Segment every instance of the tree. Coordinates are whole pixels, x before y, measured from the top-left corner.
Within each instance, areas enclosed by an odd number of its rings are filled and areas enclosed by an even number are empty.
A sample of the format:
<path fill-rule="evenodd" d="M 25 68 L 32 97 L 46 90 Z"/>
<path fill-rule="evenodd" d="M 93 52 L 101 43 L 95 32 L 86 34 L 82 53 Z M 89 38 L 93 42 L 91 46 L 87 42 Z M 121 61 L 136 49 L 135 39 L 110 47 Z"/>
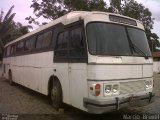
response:
<path fill-rule="evenodd" d="M 81 10 L 88 11 L 95 10 L 106 11 L 107 9 L 106 3 L 102 0 L 41 0 L 43 1 L 38 0 L 34 0 L 31 2 L 33 2 L 31 6 L 34 10 L 34 13 L 37 18 L 34 18 L 30 16 L 25 19 L 30 21 L 28 22 L 30 23 L 34 23 L 39 25 L 39 23 L 35 20 L 38 18 L 42 16 L 47 19 L 53 20 L 57 18 L 62 16 L 67 13 L 74 10 Z"/>
<path fill-rule="evenodd" d="M 122 7 L 121 0 L 110 0 L 110 7 L 108 8 L 108 12 L 115 13 L 119 13 L 120 15 L 122 11 Z"/>
<path fill-rule="evenodd" d="M 160 50 L 156 48 L 160 48 L 160 43 L 158 39 L 160 38 L 156 35 L 158 34 L 152 33 L 151 33 L 150 37 L 151 35 L 150 40 L 151 43 L 149 44 L 152 51 L 152 52 L 155 51 L 153 52 L 158 51 Z"/>
<path fill-rule="evenodd" d="M 160 45 L 159 41 L 158 40 L 159 37 L 154 33 L 151 32 L 152 28 L 153 30 L 154 18 L 152 17 L 152 13 L 148 10 L 150 9 L 146 8 L 141 4 L 140 4 L 134 0 L 112 0 L 111 3 L 111 5 L 109 9 L 110 12 L 115 12 L 115 11 L 120 14 L 131 17 L 132 18 L 140 20 L 143 23 L 147 37 L 149 45 L 151 50 L 156 50 L 156 47 L 160 47 L 159 45 Z M 119 1 L 121 2 L 116 2 Z"/>
<path fill-rule="evenodd" d="M 28 33 L 29 31 L 29 29 L 33 29 L 33 27 L 29 25 L 23 26 L 25 25 L 23 25 L 19 22 L 16 23 L 15 21 L 13 26 L 14 28 L 13 36 L 12 39 L 16 39 L 17 38 L 23 35 Z M 15 38 L 13 38 L 13 37 L 14 37 Z"/>
<path fill-rule="evenodd" d="M 154 18 L 152 18 L 152 14 L 149 10 L 149 9 L 144 7 L 143 5 L 138 3 L 134 0 L 123 0 L 123 2 L 122 4 L 121 0 L 112 0 L 111 5 L 109 10 L 111 11 L 109 12 L 115 12 L 115 11 L 120 14 L 131 17 L 132 18 L 137 19 L 143 22 L 144 26 L 145 29 L 148 30 L 153 29 L 153 25 L 154 21 L 153 23 Z M 117 3 L 117 1 L 120 1 L 120 2 Z"/>
<path fill-rule="evenodd" d="M 140 4 L 134 0 L 110 0 L 110 7 L 107 7 L 107 5 L 104 0 L 41 0 L 33 0 L 32 3 L 31 7 L 32 9 L 33 7 L 35 16 L 38 18 L 42 16 L 47 19 L 49 19 L 53 20 L 71 11 L 76 10 L 92 11 L 96 10 L 101 11 L 106 11 L 114 13 L 116 13 L 134 18 L 139 20 L 143 22 L 145 30 L 148 40 L 151 49 L 151 45 L 153 48 L 152 40 L 154 40 L 154 48 L 156 49 L 157 46 L 159 46 L 159 42 L 157 38 L 158 37 L 155 37 L 156 34 L 151 32 L 152 28 L 153 30 L 154 18 L 152 17 L 152 13 L 148 10 L 150 9 L 146 8 L 141 4 Z M 30 16 L 25 19 L 30 21 L 28 22 L 30 23 L 38 23 L 35 18 L 33 18 Z"/>
<path fill-rule="evenodd" d="M 29 31 L 29 29 L 33 29 L 32 26 L 28 25 L 27 26 L 23 26 L 20 22 L 17 22 L 17 23 L 13 21 L 12 24 L 12 31 L 8 33 L 5 37 L 4 36 L 2 40 L 4 44 L 4 45 L 13 40 L 23 35 L 28 33 Z"/>
<path fill-rule="evenodd" d="M 1 11 L 0 16 L 0 53 L 3 53 L 4 45 L 13 40 L 29 32 L 28 28 L 29 29 L 33 27 L 31 26 L 23 26 L 21 23 L 17 22 L 17 23 L 13 21 L 13 19 L 15 15 L 15 13 L 12 13 L 12 11 L 14 7 L 13 5 L 9 10 L 5 16 L 4 17 L 4 13 L 5 12 Z"/>
<path fill-rule="evenodd" d="M 5 43 L 4 38 L 8 36 L 13 30 L 12 23 L 13 25 L 13 19 L 15 15 L 15 13 L 12 13 L 12 11 L 14 7 L 13 5 L 9 10 L 5 16 L 6 17 L 3 17 L 4 13 L 5 12 L 1 11 L 0 16 L 0 48 L 3 52 L 3 48 Z"/>

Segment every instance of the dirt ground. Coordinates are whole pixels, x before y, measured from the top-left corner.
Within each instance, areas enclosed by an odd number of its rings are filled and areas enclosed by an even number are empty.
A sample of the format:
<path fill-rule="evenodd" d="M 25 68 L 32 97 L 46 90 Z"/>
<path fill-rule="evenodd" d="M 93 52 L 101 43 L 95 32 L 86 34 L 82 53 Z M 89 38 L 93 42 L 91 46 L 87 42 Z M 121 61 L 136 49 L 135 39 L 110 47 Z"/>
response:
<path fill-rule="evenodd" d="M 154 114 L 157 115 L 155 119 L 158 120 L 160 119 L 158 115 L 160 112 L 160 74 L 155 73 L 154 76 L 154 93 L 156 94 L 155 98 L 155 102 L 152 103 L 144 107 L 133 108 L 123 109 L 119 111 L 115 112 L 108 113 L 101 115 L 94 115 L 86 113 L 69 106 L 66 106 L 63 113 L 58 112 L 51 107 L 53 106 L 50 105 L 47 97 L 37 93 L 33 91 L 19 85 L 10 86 L 8 80 L 3 78 L 0 79 L 0 119 L 5 120 L 34 120 L 85 120 L 96 120 L 94 119 L 101 120 L 106 120 L 123 119 L 130 120 L 130 118 L 126 118 L 125 115 L 132 115 L 131 118 L 136 120 L 139 119 L 143 119 L 144 115 L 150 115 Z M 150 119 L 149 116 L 148 119 Z M 140 114 L 141 116 L 138 115 Z"/>

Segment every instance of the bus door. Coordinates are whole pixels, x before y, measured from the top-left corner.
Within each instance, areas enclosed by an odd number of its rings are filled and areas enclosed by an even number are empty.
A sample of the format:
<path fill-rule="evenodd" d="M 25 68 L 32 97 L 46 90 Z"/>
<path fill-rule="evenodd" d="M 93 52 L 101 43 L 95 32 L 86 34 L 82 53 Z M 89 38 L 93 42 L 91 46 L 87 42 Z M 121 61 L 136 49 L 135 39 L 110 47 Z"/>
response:
<path fill-rule="evenodd" d="M 78 108 L 83 108 L 83 97 L 85 93 L 86 95 L 86 90 L 83 88 L 88 88 L 86 87 L 87 83 L 86 80 L 87 74 L 86 65 L 87 67 L 86 61 L 87 61 L 86 57 L 87 58 L 85 46 L 86 46 L 84 39 L 84 34 L 83 30 L 82 23 L 79 24 L 71 28 L 70 29 L 69 46 L 69 63 L 68 67 L 70 86 L 70 99 L 71 105 L 76 106 L 80 107 Z"/>
<path fill-rule="evenodd" d="M 87 94 L 82 87 L 88 88 L 84 86 L 86 86 L 87 85 L 86 80 L 87 73 L 86 66 L 87 66 L 86 61 L 87 61 L 86 45 L 84 39 L 84 34 L 83 29 L 81 25 L 83 24 L 79 23 L 73 26 L 68 26 L 65 28 L 61 29 L 56 33 L 54 34 L 57 34 L 56 41 L 54 49 L 54 61 L 56 65 L 57 75 L 59 78 L 61 82 L 63 91 L 63 99 L 65 103 L 68 103 L 74 106 L 83 106 L 82 98 L 83 94 Z"/>

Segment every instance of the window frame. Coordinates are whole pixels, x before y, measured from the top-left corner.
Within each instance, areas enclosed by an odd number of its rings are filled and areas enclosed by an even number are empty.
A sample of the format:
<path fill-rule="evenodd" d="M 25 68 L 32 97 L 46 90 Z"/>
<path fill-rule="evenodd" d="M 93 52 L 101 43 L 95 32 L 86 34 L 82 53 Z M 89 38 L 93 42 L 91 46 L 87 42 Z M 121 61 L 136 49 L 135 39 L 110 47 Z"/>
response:
<path fill-rule="evenodd" d="M 58 55 L 57 57 L 55 53 L 54 56 L 54 57 L 53 61 L 57 63 L 67 63 L 65 62 L 72 63 L 87 63 L 88 61 L 87 51 L 87 47 L 85 35 L 84 22 L 85 21 L 82 20 L 75 22 L 65 26 L 64 28 L 62 27 L 61 26 L 57 32 L 56 38 L 55 40 L 54 53 L 57 51 L 56 48 L 58 37 L 59 34 L 63 32 L 68 30 L 69 32 L 69 37 L 67 45 L 67 54 L 64 58 L 64 56 L 59 57 Z M 80 27 L 82 31 L 82 35 L 84 47 L 83 50 L 84 48 L 84 55 L 79 57 L 80 56 L 70 56 L 70 51 L 74 48 L 70 48 L 70 40 L 69 40 L 71 37 L 71 30 L 72 30 L 76 28 L 77 28 Z"/>
<path fill-rule="evenodd" d="M 56 40 L 55 40 L 55 47 L 54 47 L 54 62 L 68 62 L 68 55 L 69 53 L 68 52 L 70 52 L 68 51 L 68 45 L 70 44 L 68 42 L 69 40 L 67 40 L 67 47 L 66 48 L 62 48 L 62 49 L 57 49 L 58 38 L 61 33 L 64 33 L 65 31 L 68 31 L 68 33 L 69 33 L 68 29 L 64 29 L 59 31 L 56 37 Z M 56 52 L 59 52 L 59 51 L 65 51 L 66 50 L 67 52 L 66 52 L 67 54 L 65 56 L 58 56 L 56 55 Z M 63 34 L 63 36 L 65 35 Z M 69 34 L 68 34 L 69 35 Z"/>
<path fill-rule="evenodd" d="M 52 33 L 51 34 L 50 38 L 51 37 L 49 42 L 50 42 L 47 47 L 46 45 L 45 48 L 43 45 L 42 49 L 46 49 L 51 47 L 51 45 L 53 38 L 53 32 L 55 32 L 51 29 L 48 30 L 43 33 L 45 36 L 46 33 L 50 33 L 48 34 Z M 44 39 L 43 42 L 44 44 Z M 45 40 L 46 42 L 46 39 Z"/>
<path fill-rule="evenodd" d="M 10 52 L 11 57 L 12 56 L 16 54 L 16 51 L 17 43 L 13 43 L 12 45 L 11 43 L 11 52 L 13 48 L 13 53 Z"/>
<path fill-rule="evenodd" d="M 11 45 L 8 45 L 6 48 L 5 56 L 7 57 L 11 55 Z M 9 49 L 9 50 L 8 51 L 8 49 Z"/>
<path fill-rule="evenodd" d="M 21 40 L 17 42 L 16 47 L 16 53 L 20 53 L 24 52 L 24 48 L 25 42 L 24 40 Z M 23 47 L 22 48 L 18 48 L 18 45 L 23 42 Z M 11 44 L 11 46 L 12 46 L 12 45 Z M 20 49 L 20 50 L 19 51 L 19 49 Z"/>
<path fill-rule="evenodd" d="M 79 23 L 79 24 L 70 28 L 70 37 L 71 39 L 71 31 L 75 29 L 79 28 L 82 30 L 81 33 L 82 31 L 81 35 L 82 34 L 81 38 L 82 36 L 83 46 L 82 48 L 78 48 L 80 49 L 84 49 L 84 55 L 80 56 L 71 56 L 70 52 L 73 50 L 77 50 L 77 48 L 72 48 L 69 46 L 69 62 L 74 62 L 72 63 L 77 62 L 86 62 L 87 60 L 87 48 L 85 36 L 84 26 L 83 28 L 84 24 L 83 23 Z M 69 45 L 70 45 L 70 40 L 69 41 Z"/>
<path fill-rule="evenodd" d="M 36 43 L 37 35 L 32 35 L 32 36 L 28 37 L 25 39 L 25 43 L 24 43 L 24 50 L 26 52 L 27 50 L 28 52 L 33 51 L 35 49 L 35 43 Z M 35 39 L 33 44 L 33 48 L 31 50 L 28 50 L 26 49 L 26 42 L 29 41 L 30 44 L 30 40 L 34 38 Z M 35 38 L 34 37 L 35 37 Z"/>
<path fill-rule="evenodd" d="M 138 29 L 145 32 L 145 31 L 141 29 L 136 27 L 137 26 L 131 26 L 123 24 L 114 23 L 108 22 L 96 21 L 92 21 L 86 24 L 86 28 L 87 28 L 88 24 L 99 22 L 100 23 L 112 24 L 117 25 L 124 26 L 126 29 L 128 27 Z M 100 55 L 103 56 L 123 56 L 136 57 L 142 57 L 144 56 L 132 55 Z M 90 55 L 97 55 L 99 54 L 95 54 L 91 52 L 89 48 L 88 47 L 88 51 Z M 88 34 L 86 29 L 86 33 L 87 42 L 88 44 Z M 131 46 L 130 48 L 131 52 L 132 52 Z M 128 36 L 126 37 L 128 38 Z M 128 33 L 127 32 L 127 34 L 128 34 Z M 130 40 L 128 40 L 128 41 L 129 41 Z M 130 46 L 130 43 L 129 44 Z"/>
<path fill-rule="evenodd" d="M 51 27 L 51 28 L 44 30 L 38 33 L 36 39 L 35 44 L 35 49 L 39 51 L 40 50 L 47 50 L 51 49 L 52 45 L 53 38 L 54 30 L 54 26 Z M 48 32 L 52 32 L 51 39 L 50 43 L 48 47 L 42 47 L 43 39 L 41 42 L 41 47 L 39 48 L 36 47 L 37 45 L 39 35 L 40 36 L 45 34 L 46 33 Z"/>

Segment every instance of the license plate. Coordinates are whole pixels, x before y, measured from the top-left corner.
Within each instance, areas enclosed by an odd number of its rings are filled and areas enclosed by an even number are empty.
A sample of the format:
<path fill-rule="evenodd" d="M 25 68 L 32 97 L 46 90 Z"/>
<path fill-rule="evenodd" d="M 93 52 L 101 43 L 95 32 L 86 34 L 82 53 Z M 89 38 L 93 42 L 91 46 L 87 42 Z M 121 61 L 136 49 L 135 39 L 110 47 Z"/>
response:
<path fill-rule="evenodd" d="M 131 107 L 133 104 L 133 106 L 140 105 L 141 104 L 139 99 L 137 98 L 131 98 L 129 104 L 130 102 Z"/>

